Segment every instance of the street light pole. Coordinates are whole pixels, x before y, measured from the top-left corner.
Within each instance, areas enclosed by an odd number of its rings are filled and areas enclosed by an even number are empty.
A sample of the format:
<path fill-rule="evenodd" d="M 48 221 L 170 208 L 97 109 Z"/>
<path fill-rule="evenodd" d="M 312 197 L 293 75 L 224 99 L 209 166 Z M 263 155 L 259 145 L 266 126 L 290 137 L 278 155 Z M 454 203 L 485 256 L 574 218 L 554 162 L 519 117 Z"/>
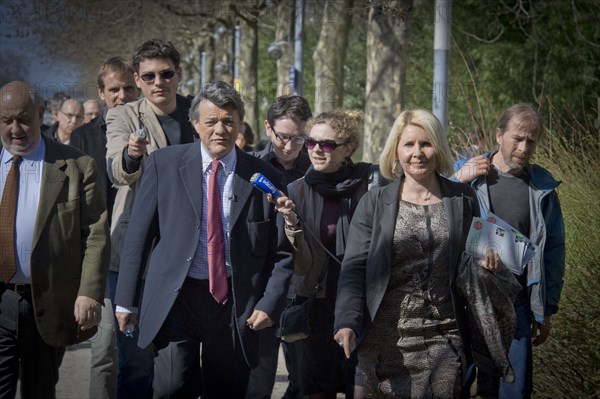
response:
<path fill-rule="evenodd" d="M 234 86 L 238 92 L 241 92 L 239 77 L 240 74 L 239 69 L 240 44 L 241 38 L 241 33 L 239 24 L 235 26 L 234 33 L 234 55 L 233 70 Z"/>
<path fill-rule="evenodd" d="M 302 95 L 303 87 L 303 26 L 304 4 L 304 0 L 295 0 L 295 22 L 294 45 L 295 58 L 294 61 L 294 79 L 289 79 L 295 83 L 293 88 L 296 95 Z"/>
<path fill-rule="evenodd" d="M 433 88 L 433 96 L 432 107 L 433 113 L 440 121 L 445 130 L 447 129 L 448 121 L 447 113 L 448 91 L 448 80 L 449 58 L 451 31 L 451 12 L 452 0 L 436 0 L 435 6 L 434 37 L 434 65 Z"/>

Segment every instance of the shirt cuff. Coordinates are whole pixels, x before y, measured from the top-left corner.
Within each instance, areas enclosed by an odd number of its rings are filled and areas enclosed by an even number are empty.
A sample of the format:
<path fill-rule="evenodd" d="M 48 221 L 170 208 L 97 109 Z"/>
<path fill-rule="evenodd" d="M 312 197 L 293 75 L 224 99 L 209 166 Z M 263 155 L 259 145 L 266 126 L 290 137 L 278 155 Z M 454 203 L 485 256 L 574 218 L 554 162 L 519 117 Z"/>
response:
<path fill-rule="evenodd" d="M 123 313 L 138 313 L 138 308 L 136 307 L 124 307 L 117 305 L 115 311 L 116 314 L 118 312 Z"/>
<path fill-rule="evenodd" d="M 128 153 L 128 148 L 127 145 L 124 149 L 123 154 L 123 163 L 125 171 L 129 174 L 132 174 L 138 171 L 140 167 L 141 163 L 142 157 L 136 158 L 132 158 Z"/>

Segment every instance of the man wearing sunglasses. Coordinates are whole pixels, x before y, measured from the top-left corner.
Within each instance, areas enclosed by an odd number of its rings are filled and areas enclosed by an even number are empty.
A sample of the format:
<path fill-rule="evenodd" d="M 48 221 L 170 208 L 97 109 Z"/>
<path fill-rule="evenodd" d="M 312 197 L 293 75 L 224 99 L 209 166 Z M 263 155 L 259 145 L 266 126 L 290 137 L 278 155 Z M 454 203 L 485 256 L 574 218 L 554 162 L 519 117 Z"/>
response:
<path fill-rule="evenodd" d="M 277 97 L 267 112 L 267 118 L 264 122 L 266 135 L 270 140 L 265 148 L 254 155 L 271 164 L 283 174 L 287 185 L 304 176 L 311 163 L 304 146 L 306 138 L 305 125 L 312 116 L 309 104 L 303 97 L 294 95 L 288 95 Z M 277 368 L 280 341 L 276 338 L 274 329 L 261 330 L 261 344 L 259 365 L 251 371 L 248 392 L 248 399 L 268 398 L 271 394 L 275 380 Z M 301 397 L 295 377 L 295 357 L 288 349 L 284 342 L 284 352 L 289 375 L 289 385 L 284 396 L 288 399 Z"/>
<path fill-rule="evenodd" d="M 181 79 L 180 54 L 171 42 L 158 39 L 153 39 L 144 43 L 135 50 L 132 60 L 135 84 L 142 91 L 144 98 L 110 110 L 107 114 L 107 166 L 110 179 L 118 189 L 113 210 L 111 232 L 112 253 L 110 265 L 109 285 L 112 293 L 116 288 L 122 245 L 128 226 L 134 199 L 143 171 L 143 165 L 147 156 L 158 149 L 173 145 L 193 142 L 195 134 L 187 115 L 190 107 L 190 99 L 176 94 Z M 130 338 L 117 331 L 119 347 L 120 367 L 117 398 L 152 398 L 153 355 L 150 347 L 144 350 L 137 347 L 137 329 Z"/>

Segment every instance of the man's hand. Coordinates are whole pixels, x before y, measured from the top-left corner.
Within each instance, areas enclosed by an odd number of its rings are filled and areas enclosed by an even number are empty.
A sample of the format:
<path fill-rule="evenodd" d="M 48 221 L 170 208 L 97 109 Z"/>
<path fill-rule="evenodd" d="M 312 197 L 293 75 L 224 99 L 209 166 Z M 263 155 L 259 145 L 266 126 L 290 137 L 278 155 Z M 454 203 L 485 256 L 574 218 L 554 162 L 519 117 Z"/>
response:
<path fill-rule="evenodd" d="M 458 180 L 464 183 L 469 183 L 478 177 L 488 175 L 490 168 L 490 160 L 482 155 L 480 155 L 472 158 L 461 167 L 454 175 Z"/>
<path fill-rule="evenodd" d="M 125 312 L 115 312 L 115 316 L 118 322 L 120 331 L 125 334 L 127 331 L 126 325 L 131 324 L 135 326 L 137 323 L 137 313 Z"/>
<path fill-rule="evenodd" d="M 478 260 L 479 266 L 492 272 L 496 272 L 500 271 L 503 264 L 498 254 L 494 251 L 492 249 L 488 249 L 486 252 L 485 258 Z"/>
<path fill-rule="evenodd" d="M 343 328 L 338 330 L 336 334 L 334 335 L 334 339 L 339 345 L 343 347 L 346 358 L 350 358 L 351 353 L 355 347 L 355 342 L 356 336 L 353 330 L 349 328 Z"/>
<path fill-rule="evenodd" d="M 128 145 L 127 150 L 129 156 L 134 159 L 138 159 L 147 153 L 146 147 L 149 142 L 147 139 L 139 140 L 135 133 L 131 133 L 129 137 Z"/>
<path fill-rule="evenodd" d="M 252 330 L 256 331 L 260 330 L 264 328 L 271 327 L 274 323 L 267 313 L 259 310 L 254 310 L 251 316 L 247 320 L 247 326 Z"/>
<path fill-rule="evenodd" d="M 544 343 L 550 335 L 550 331 L 552 327 L 551 316 L 544 316 L 544 324 L 534 321 L 532 328 L 532 332 L 533 344 L 534 346 L 538 346 Z"/>
<path fill-rule="evenodd" d="M 101 303 L 87 296 L 78 296 L 75 303 L 74 310 L 74 316 L 76 321 L 81 328 L 81 330 L 88 330 L 99 324 L 101 320 Z"/>

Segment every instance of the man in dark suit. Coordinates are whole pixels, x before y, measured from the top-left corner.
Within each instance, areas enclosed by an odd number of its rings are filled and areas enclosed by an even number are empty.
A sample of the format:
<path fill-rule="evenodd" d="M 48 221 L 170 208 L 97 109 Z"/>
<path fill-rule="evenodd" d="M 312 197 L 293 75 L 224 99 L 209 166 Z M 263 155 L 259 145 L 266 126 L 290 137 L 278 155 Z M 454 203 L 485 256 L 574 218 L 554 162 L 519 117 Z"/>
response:
<path fill-rule="evenodd" d="M 202 353 L 203 398 L 245 398 L 250 369 L 258 364 L 259 330 L 273 326 L 284 306 L 288 283 L 292 273 L 292 250 L 283 233 L 283 221 L 262 193 L 254 189 L 249 180 L 254 173 L 261 172 L 280 189 L 285 190 L 283 176 L 268 164 L 236 148 L 235 142 L 244 117 L 243 102 L 234 88 L 222 81 L 205 85 L 194 99 L 190 109 L 190 118 L 201 140 L 193 144 L 165 148 L 152 153 L 147 160 L 141 185 L 136 198 L 122 254 L 116 299 L 118 320 L 122 331 L 137 319 L 136 294 L 143 270 L 141 266 L 145 243 L 155 240 L 156 245 L 150 256 L 140 313 L 140 348 L 153 343 L 156 350 L 154 388 L 154 397 L 196 397 L 200 394 L 194 380 L 200 364 L 199 348 Z"/>
<path fill-rule="evenodd" d="M 129 223 L 134 200 L 142 177 L 147 156 L 157 149 L 169 146 L 194 142 L 195 132 L 188 118 L 190 99 L 176 93 L 182 77 L 182 71 L 180 65 L 181 55 L 172 43 L 161 39 L 151 39 L 141 44 L 134 52 L 132 59 L 135 83 L 144 95 L 142 99 L 109 110 L 106 116 L 107 128 L 107 163 L 109 178 L 118 189 L 112 213 L 111 236 L 112 251 L 109 266 L 109 287 L 113 300 L 118 279 L 121 250 Z M 119 352 L 119 374 L 117 386 L 117 399 L 152 399 L 152 383 L 154 368 L 152 347 L 142 351 L 137 345 L 139 329 L 130 334 L 117 333 L 117 341 Z M 144 132 L 146 139 L 141 139 L 135 132 Z"/>
<path fill-rule="evenodd" d="M 304 176 L 311 164 L 308 154 L 304 146 L 306 135 L 306 123 L 312 116 L 309 104 L 303 97 L 294 95 L 285 95 L 276 98 L 269 108 L 264 123 L 265 132 L 270 141 L 264 149 L 252 154 L 273 166 L 283 174 L 287 185 Z M 261 399 L 270 397 L 274 386 L 277 370 L 280 341 L 272 330 L 266 330 L 261 333 L 261 352 L 258 366 L 251 371 L 248 392 L 248 399 Z M 299 386 L 299 354 L 295 353 L 297 346 L 283 342 L 283 348 L 289 376 L 289 383 L 284 398 L 298 398 L 302 397 Z"/>
<path fill-rule="evenodd" d="M 138 99 L 140 92 L 135 83 L 133 67 L 121 57 L 113 57 L 104 62 L 99 70 L 97 82 L 98 96 L 106 103 L 106 110 L 98 116 L 75 130 L 72 134 L 70 144 L 93 157 L 98 166 L 98 183 L 106 201 L 109 218 L 109 226 L 117 189 L 113 187 L 108 177 L 106 163 L 107 126 L 105 121 L 106 111 L 113 108 L 121 106 Z M 104 398 L 111 399 L 115 398 L 117 390 L 117 362 L 116 341 L 113 305 L 107 288 L 102 309 L 102 321 L 98 327 L 98 332 L 92 340 L 91 347 L 90 392 L 90 398 Z"/>
<path fill-rule="evenodd" d="M 34 90 L 26 82 L 10 82 L 0 89 L 0 132 L 2 145 L 0 149 L 2 203 L 0 207 L 0 236 L 1 240 L 0 281 L 0 397 L 15 397 L 17 380 L 21 378 L 21 398 L 54 398 L 59 368 L 66 345 L 78 343 L 90 338 L 96 331 L 95 327 L 100 321 L 100 302 L 104 294 L 110 249 L 106 207 L 98 186 L 96 165 L 92 158 L 71 147 L 60 144 L 41 136 L 40 121 L 42 116 L 36 103 Z"/>

